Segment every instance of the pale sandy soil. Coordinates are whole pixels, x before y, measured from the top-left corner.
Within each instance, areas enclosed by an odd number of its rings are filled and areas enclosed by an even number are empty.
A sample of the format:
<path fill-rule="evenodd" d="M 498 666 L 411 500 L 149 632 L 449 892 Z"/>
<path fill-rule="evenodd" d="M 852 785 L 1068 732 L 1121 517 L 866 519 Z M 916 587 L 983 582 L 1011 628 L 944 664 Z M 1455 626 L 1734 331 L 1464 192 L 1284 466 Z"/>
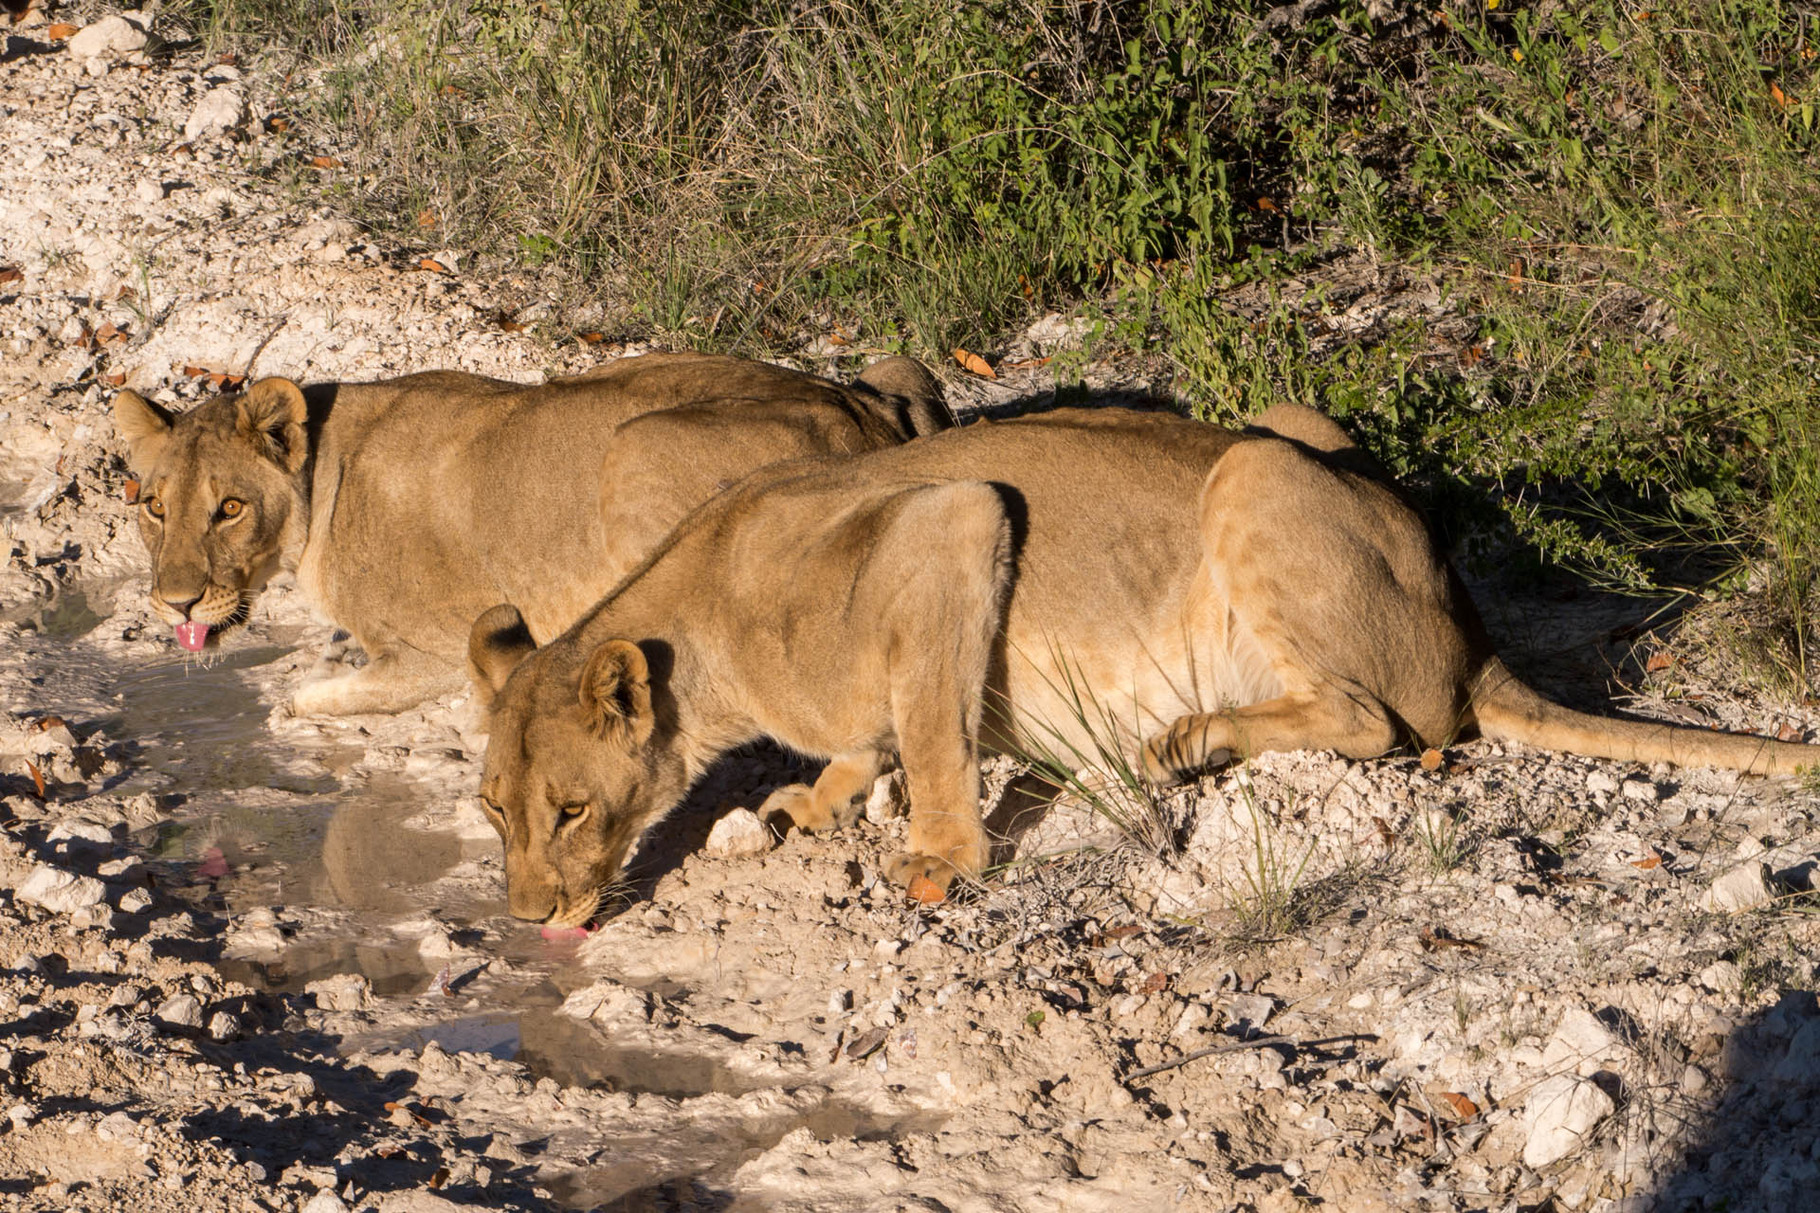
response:
<path fill-rule="evenodd" d="M 454 275 L 416 269 L 418 251 L 380 248 L 268 167 L 286 157 L 334 152 L 266 130 L 286 85 L 253 65 L 222 69 L 193 49 L 75 59 L 37 15 L 9 29 L 0 72 L 0 271 L 0 370 L 0 952 L 0 1201 L 31 1209 L 521 1208 L 883 1210 L 1805 1209 L 1820 1201 L 1820 1035 L 1811 872 L 1820 860 L 1820 796 L 1792 784 L 1463 745 L 1432 771 L 1407 756 L 1357 764 L 1312 754 L 1274 756 L 1204 780 L 1161 805 L 1177 854 L 1160 860 L 1068 803 L 1021 837 L 1018 860 L 981 897 L 929 910 L 909 905 L 876 876 L 904 828 L 887 797 L 846 837 L 788 836 L 758 855 L 716 858 L 701 846 L 715 817 L 801 775 L 793 759 L 767 750 L 727 762 L 637 859 L 638 900 L 585 942 L 545 939 L 504 916 L 498 846 L 471 798 L 482 747 L 460 697 L 389 718 L 294 720 L 279 707 L 330 635 L 282 583 L 206 663 L 188 663 L 141 606 L 142 562 L 105 406 L 118 382 L 182 407 L 217 373 L 355 380 L 442 366 L 530 380 L 624 351 L 561 340 L 582 322 L 550 313 L 534 277 L 452 255 Z M 1562 694 L 1608 697 L 1604 664 L 1633 658 L 1612 636 L 1648 607 L 1561 602 L 1500 587 L 1484 596 L 1495 627 L 1524 668 Z M 1748 698 L 1691 653 L 1632 709 L 1814 739 L 1815 712 Z M 977 410 L 1039 397 L 1040 379 L 986 385 L 955 375 L 954 398 Z M 1358 295 L 1348 323 L 1379 309 L 1441 307 L 1417 285 Z M 1089 385 L 1142 390 L 1155 367 L 1092 365 Z M 230 126 L 184 133 L 208 97 Z M 500 308 L 548 317 L 517 333 L 495 323 Z M 1029 338 L 1040 350 L 1068 333 L 1052 320 Z M 1279 923 L 1257 913 L 1260 897 L 1287 903 Z M 995 798 L 1016 772 L 993 766 Z"/>

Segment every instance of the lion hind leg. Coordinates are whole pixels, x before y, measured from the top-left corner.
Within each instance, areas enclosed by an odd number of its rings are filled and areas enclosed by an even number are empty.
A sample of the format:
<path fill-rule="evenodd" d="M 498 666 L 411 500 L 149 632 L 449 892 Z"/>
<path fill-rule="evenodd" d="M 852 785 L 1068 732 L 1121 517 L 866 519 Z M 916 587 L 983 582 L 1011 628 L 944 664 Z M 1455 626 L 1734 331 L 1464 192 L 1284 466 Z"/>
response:
<path fill-rule="evenodd" d="M 1192 714 L 1180 718 L 1145 744 L 1142 758 L 1145 777 L 1160 785 L 1176 783 L 1197 770 L 1268 751 L 1331 749 L 1351 758 L 1371 757 L 1383 753 L 1397 743 L 1398 731 L 1386 711 L 1374 701 L 1335 691 L 1297 691 L 1261 703 L 1217 713 Z"/>
<path fill-rule="evenodd" d="M 1011 531 L 1005 504 L 989 484 L 965 482 L 915 490 L 871 560 L 875 573 L 897 587 L 889 614 L 889 681 L 892 718 L 910 803 L 907 851 L 888 862 L 888 875 L 903 885 L 920 876 L 945 892 L 956 878 L 976 878 L 989 861 L 989 840 L 981 817 L 978 745 L 986 683 L 994 645 L 1002 625 L 1011 572 Z"/>

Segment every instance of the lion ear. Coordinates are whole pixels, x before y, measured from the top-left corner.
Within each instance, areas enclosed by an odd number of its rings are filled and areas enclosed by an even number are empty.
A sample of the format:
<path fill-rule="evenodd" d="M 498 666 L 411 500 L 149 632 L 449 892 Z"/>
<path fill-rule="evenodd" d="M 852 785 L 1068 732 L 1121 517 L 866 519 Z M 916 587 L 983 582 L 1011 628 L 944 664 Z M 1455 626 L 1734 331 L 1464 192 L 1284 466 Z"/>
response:
<path fill-rule="evenodd" d="M 307 405 L 301 388 L 290 379 L 269 377 L 252 384 L 236 401 L 240 431 L 247 436 L 265 443 L 273 460 L 286 471 L 294 473 L 301 469 L 307 457 L 307 438 L 305 428 Z"/>
<path fill-rule="evenodd" d="M 477 618 L 471 629 L 468 652 L 470 673 L 477 698 L 482 708 L 489 707 L 515 667 L 537 647 L 519 611 L 509 604 L 500 604 L 489 609 Z"/>
<path fill-rule="evenodd" d="M 175 415 L 129 389 L 116 393 L 113 402 L 114 427 L 117 435 L 127 444 L 129 461 L 135 470 L 149 471 L 167 443 L 174 421 Z"/>
<path fill-rule="evenodd" d="M 650 736 L 654 721 L 651 704 L 648 663 L 638 645 L 625 640 L 609 640 L 595 649 L 584 666 L 579 685 L 579 699 L 584 710 L 592 717 L 597 732 L 604 738 L 623 731 L 634 744 L 641 744 Z"/>

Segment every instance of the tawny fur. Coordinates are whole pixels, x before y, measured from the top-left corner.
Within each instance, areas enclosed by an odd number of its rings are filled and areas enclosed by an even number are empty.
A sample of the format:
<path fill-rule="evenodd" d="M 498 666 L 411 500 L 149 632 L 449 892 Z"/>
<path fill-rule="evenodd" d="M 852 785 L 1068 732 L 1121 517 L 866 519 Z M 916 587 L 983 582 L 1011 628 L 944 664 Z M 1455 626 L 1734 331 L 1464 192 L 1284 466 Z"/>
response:
<path fill-rule="evenodd" d="M 886 359 L 849 386 L 761 363 L 715 356 L 655 354 L 617 361 L 588 374 L 528 387 L 456 372 L 431 372 L 378 383 L 310 386 L 270 378 L 175 417 L 128 390 L 114 400 L 116 425 L 142 481 L 140 524 L 152 562 L 152 606 L 169 623 L 191 618 L 218 627 L 237 622 L 270 574 L 292 567 L 313 608 L 360 643 L 370 661 L 355 673 L 303 685 L 292 704 L 299 713 L 394 711 L 461 684 L 467 632 L 476 614 L 504 598 L 520 605 L 533 636 L 551 639 L 632 569 L 689 509 L 753 469 L 783 458 L 871 451 L 951 424 L 932 375 L 910 359 Z M 242 503 L 230 519 L 221 508 L 229 500 Z"/>
<path fill-rule="evenodd" d="M 1597 719 L 1551 704 L 1511 678 L 1493 653 L 1473 606 L 1419 516 L 1332 422 L 1304 408 L 1279 407 L 1242 434 L 1166 415 L 1074 410 L 975 426 L 843 462 L 811 461 L 765 469 L 693 513 L 639 571 L 553 643 L 537 649 L 511 606 L 493 607 L 473 627 L 470 659 L 492 707 L 483 794 L 505 842 L 509 901 L 515 915 L 566 924 L 585 921 L 637 836 L 668 812 L 719 753 L 761 736 L 832 762 L 813 788 L 787 789 L 779 798 L 797 824 L 820 829 L 847 823 L 872 776 L 897 755 L 911 796 L 908 850 L 891 864 L 896 879 L 974 877 L 989 857 L 979 813 L 978 752 L 983 747 L 1094 752 L 1090 728 L 1115 738 L 1159 782 L 1211 763 L 1274 749 L 1327 749 L 1364 759 L 1404 741 L 1437 746 L 1474 732 L 1612 756 L 1784 772 L 1820 761 L 1820 748 Z"/>

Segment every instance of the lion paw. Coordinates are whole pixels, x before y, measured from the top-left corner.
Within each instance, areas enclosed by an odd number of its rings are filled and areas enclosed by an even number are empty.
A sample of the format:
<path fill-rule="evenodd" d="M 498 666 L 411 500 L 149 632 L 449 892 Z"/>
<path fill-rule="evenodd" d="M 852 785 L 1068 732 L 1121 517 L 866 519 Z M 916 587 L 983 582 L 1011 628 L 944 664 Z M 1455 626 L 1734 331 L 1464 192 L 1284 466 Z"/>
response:
<path fill-rule="evenodd" d="M 893 883 L 907 890 L 919 900 L 938 901 L 947 895 L 960 873 L 954 865 L 939 857 L 913 853 L 894 856 L 885 863 L 886 874 Z M 933 889 L 933 897 L 927 890 Z"/>
<path fill-rule="evenodd" d="M 1171 747 L 1170 734 L 1164 733 L 1145 743 L 1141 757 L 1142 774 L 1146 781 L 1157 787 L 1170 787 L 1183 783 L 1197 771 L 1216 769 L 1231 761 L 1231 751 L 1224 748 L 1211 751 L 1204 755 L 1199 762 L 1187 765 L 1179 765 L 1166 756 Z"/>
<path fill-rule="evenodd" d="M 772 791 L 757 811 L 760 820 L 770 825 L 776 817 L 787 817 L 790 823 L 803 830 L 818 832 L 833 828 L 836 824 L 831 815 L 817 809 L 813 795 L 813 789 L 808 785 L 798 783 L 779 787 Z"/>

